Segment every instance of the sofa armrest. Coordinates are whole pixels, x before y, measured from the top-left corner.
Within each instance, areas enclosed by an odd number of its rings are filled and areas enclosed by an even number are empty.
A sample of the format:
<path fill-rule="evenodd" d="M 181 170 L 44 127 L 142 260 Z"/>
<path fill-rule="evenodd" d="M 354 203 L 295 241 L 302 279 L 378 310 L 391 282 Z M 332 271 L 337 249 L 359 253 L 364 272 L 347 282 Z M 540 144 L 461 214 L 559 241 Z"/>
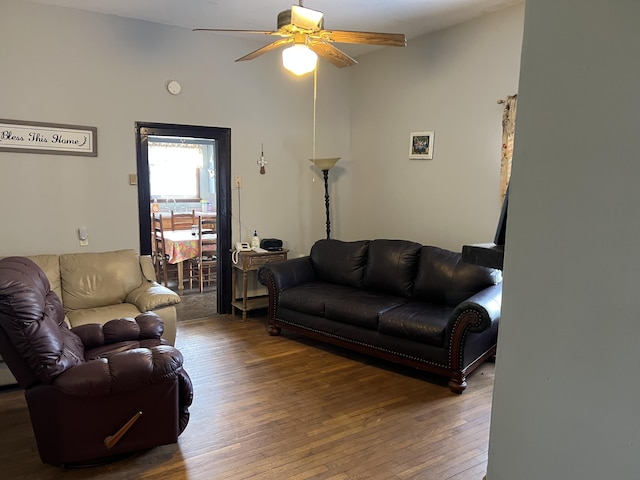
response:
<path fill-rule="evenodd" d="M 295 286 L 315 280 L 315 274 L 309 256 L 299 257 L 300 258 L 290 259 L 282 262 L 267 264 L 261 267 L 258 272 L 258 278 L 261 283 L 269 288 L 274 287 L 274 292 L 279 292 Z"/>
<path fill-rule="evenodd" d="M 84 346 L 85 351 L 96 348 L 121 342 L 149 340 L 150 339 L 160 340 L 164 331 L 164 325 L 162 319 L 157 315 L 151 312 L 147 312 L 139 315 L 134 319 L 128 318 L 115 319 L 103 324 L 87 324 L 76 327 L 70 330 L 79 337 Z"/>
<path fill-rule="evenodd" d="M 117 353 L 107 358 L 102 358 L 90 361 L 69 369 L 57 377 L 53 383 L 58 388 L 65 394 L 78 397 L 93 397 L 110 395 L 135 390 L 148 385 L 158 383 L 177 376 L 182 372 L 183 356 L 177 349 L 166 345 L 162 345 L 151 348 L 139 348 Z"/>
<path fill-rule="evenodd" d="M 142 312 L 151 311 L 158 308 L 166 306 L 173 305 L 180 303 L 180 296 L 168 288 L 154 282 L 145 281 L 138 287 L 126 295 L 125 302 L 133 304 Z"/>
<path fill-rule="evenodd" d="M 476 333 L 482 332 L 490 328 L 494 323 L 499 321 L 501 312 L 502 288 L 502 282 L 484 289 L 461 303 L 455 308 L 449 320 L 448 330 L 452 332 L 457 329 L 466 329 L 471 332 Z"/>

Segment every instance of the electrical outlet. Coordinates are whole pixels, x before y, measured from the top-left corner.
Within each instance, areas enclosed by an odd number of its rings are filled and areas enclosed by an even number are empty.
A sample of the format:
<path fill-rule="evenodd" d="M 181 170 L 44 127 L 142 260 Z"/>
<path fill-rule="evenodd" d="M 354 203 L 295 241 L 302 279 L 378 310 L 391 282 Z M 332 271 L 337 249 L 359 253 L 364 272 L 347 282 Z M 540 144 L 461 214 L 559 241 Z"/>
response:
<path fill-rule="evenodd" d="M 235 176 L 234 179 L 234 186 L 237 188 L 241 188 L 242 186 L 242 181 L 241 176 Z"/>

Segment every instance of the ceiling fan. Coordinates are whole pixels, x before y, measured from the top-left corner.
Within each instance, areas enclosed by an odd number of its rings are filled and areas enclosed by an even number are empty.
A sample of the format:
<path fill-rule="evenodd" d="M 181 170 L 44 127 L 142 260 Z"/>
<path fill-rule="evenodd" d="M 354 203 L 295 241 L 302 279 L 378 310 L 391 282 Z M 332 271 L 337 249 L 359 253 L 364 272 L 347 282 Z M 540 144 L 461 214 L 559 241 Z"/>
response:
<path fill-rule="evenodd" d="M 263 34 L 283 37 L 236 60 L 237 61 L 247 61 L 286 45 L 291 45 L 283 53 L 283 62 L 287 68 L 300 75 L 314 70 L 318 55 L 339 68 L 355 65 L 357 61 L 336 47 L 332 43 L 343 43 L 388 46 L 406 46 L 405 34 L 372 32 L 325 30 L 323 13 L 303 7 L 301 0 L 299 5 L 292 5 L 291 9 L 280 12 L 277 18 L 277 30 L 269 31 L 198 28 L 193 31 L 234 32 Z M 309 56 L 313 58 L 313 65 L 307 65 L 300 74 L 287 66 L 287 57 L 296 53 Z"/>

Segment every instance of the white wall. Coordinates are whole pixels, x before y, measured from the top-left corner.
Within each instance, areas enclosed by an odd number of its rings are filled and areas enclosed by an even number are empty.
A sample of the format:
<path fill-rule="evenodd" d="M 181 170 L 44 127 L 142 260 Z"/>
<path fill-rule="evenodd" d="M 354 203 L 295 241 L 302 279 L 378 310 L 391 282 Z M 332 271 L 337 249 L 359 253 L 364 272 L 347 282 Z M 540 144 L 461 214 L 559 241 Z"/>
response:
<path fill-rule="evenodd" d="M 1 209 L 0 222 L 4 227 L 0 255 L 80 251 L 75 229 L 82 224 L 88 226 L 91 251 L 138 247 L 137 190 L 128 185 L 128 174 L 136 171 L 133 128 L 136 121 L 231 127 L 232 131 L 232 175 L 242 175 L 241 206 L 244 239 L 257 229 L 261 237 L 282 237 L 293 256 L 307 252 L 314 241 L 325 236 L 324 191 L 322 177 L 307 160 L 312 156 L 313 76 L 297 79 L 283 71 L 276 52 L 249 62 L 233 63 L 235 59 L 258 47 L 263 42 L 201 32 L 116 17 L 5 0 L 0 18 L 0 48 L 2 118 L 97 126 L 99 154 L 97 158 L 0 152 L 0 203 L 16 207 Z M 357 66 L 339 70 L 321 61 L 318 75 L 316 157 L 343 157 L 330 174 L 332 237 L 346 240 L 377 237 L 404 238 L 458 250 L 463 244 L 492 240 L 499 212 L 499 167 L 502 106 L 495 101 L 517 91 L 523 5 L 495 12 L 455 27 L 409 41 L 407 48 L 388 48 L 361 57 Z M 409 132 L 435 129 L 435 156 L 433 161 L 408 160 Z M 178 97 L 167 93 L 164 86 L 169 78 L 180 81 L 184 89 Z M 263 141 L 268 165 L 266 175 L 259 175 L 256 163 Z M 231 202 L 237 215 L 237 194 L 234 190 Z"/>
<path fill-rule="evenodd" d="M 640 116 L 640 64 L 638 59 L 640 2 L 628 0 L 540 0 L 527 2 L 513 172 L 511 185 L 504 278 L 503 309 L 499 336 L 487 480 L 590 479 L 640 479 L 640 432 L 638 368 L 640 364 L 638 298 L 640 263 L 640 203 L 638 147 Z"/>
<path fill-rule="evenodd" d="M 517 92 L 524 9 L 522 4 L 483 16 L 463 24 L 409 41 L 405 49 L 387 49 L 364 56 L 353 70 L 352 107 L 352 178 L 353 220 L 345 236 L 353 238 L 403 238 L 460 251 L 462 244 L 493 241 L 500 209 L 499 182 L 502 109 L 497 100 Z M 434 160 L 412 160 L 408 158 L 410 132 L 435 130 Z"/>
<path fill-rule="evenodd" d="M 80 251 L 76 230 L 81 224 L 88 227 L 90 242 L 87 251 L 138 247 L 137 187 L 128 186 L 128 174 L 136 171 L 134 123 L 138 121 L 231 127 L 232 131 L 232 174 L 243 177 L 241 196 L 243 235 L 246 239 L 256 228 L 262 237 L 281 237 L 293 252 L 307 252 L 314 240 L 324 236 L 324 206 L 319 224 L 314 217 L 311 183 L 314 174 L 308 165 L 312 150 L 313 76 L 297 79 L 283 70 L 276 52 L 249 62 L 234 63 L 235 59 L 261 46 L 259 42 L 68 9 L 4 0 L 0 17 L 0 64 L 1 118 L 94 126 L 98 128 L 98 158 L 0 152 L 0 223 L 3 227 L 0 255 Z M 318 122 L 324 149 L 348 157 L 349 132 L 348 71 L 328 67 L 320 69 Z M 168 79 L 178 79 L 184 88 L 179 96 L 171 96 L 164 87 Z M 266 175 L 260 175 L 257 163 L 263 142 L 268 165 Z M 233 192 L 232 202 L 237 215 L 237 192 Z M 231 224 L 237 231 L 237 218 Z"/>

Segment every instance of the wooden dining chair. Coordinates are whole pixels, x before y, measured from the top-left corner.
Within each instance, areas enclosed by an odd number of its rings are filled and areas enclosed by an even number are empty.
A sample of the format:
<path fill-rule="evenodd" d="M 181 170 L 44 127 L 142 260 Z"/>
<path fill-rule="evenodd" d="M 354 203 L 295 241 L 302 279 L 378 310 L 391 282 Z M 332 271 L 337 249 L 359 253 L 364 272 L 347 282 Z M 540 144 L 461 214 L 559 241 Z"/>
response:
<path fill-rule="evenodd" d="M 172 230 L 191 230 L 192 226 L 197 224 L 194 210 L 190 213 L 175 213 L 172 209 L 171 214 L 171 224 Z"/>
<path fill-rule="evenodd" d="M 193 282 L 197 277 L 199 284 L 199 291 L 203 292 L 204 286 L 214 284 L 217 278 L 217 238 L 211 234 L 216 233 L 217 228 L 216 219 L 211 217 L 203 216 L 198 216 L 198 256 L 190 260 L 189 265 L 189 280 L 190 288 L 193 288 Z"/>
<path fill-rule="evenodd" d="M 164 231 L 162 214 L 156 213 L 152 213 L 152 230 L 153 258 L 155 267 L 156 275 L 158 279 L 162 278 L 165 286 L 168 286 L 167 257 L 165 248 Z"/>

